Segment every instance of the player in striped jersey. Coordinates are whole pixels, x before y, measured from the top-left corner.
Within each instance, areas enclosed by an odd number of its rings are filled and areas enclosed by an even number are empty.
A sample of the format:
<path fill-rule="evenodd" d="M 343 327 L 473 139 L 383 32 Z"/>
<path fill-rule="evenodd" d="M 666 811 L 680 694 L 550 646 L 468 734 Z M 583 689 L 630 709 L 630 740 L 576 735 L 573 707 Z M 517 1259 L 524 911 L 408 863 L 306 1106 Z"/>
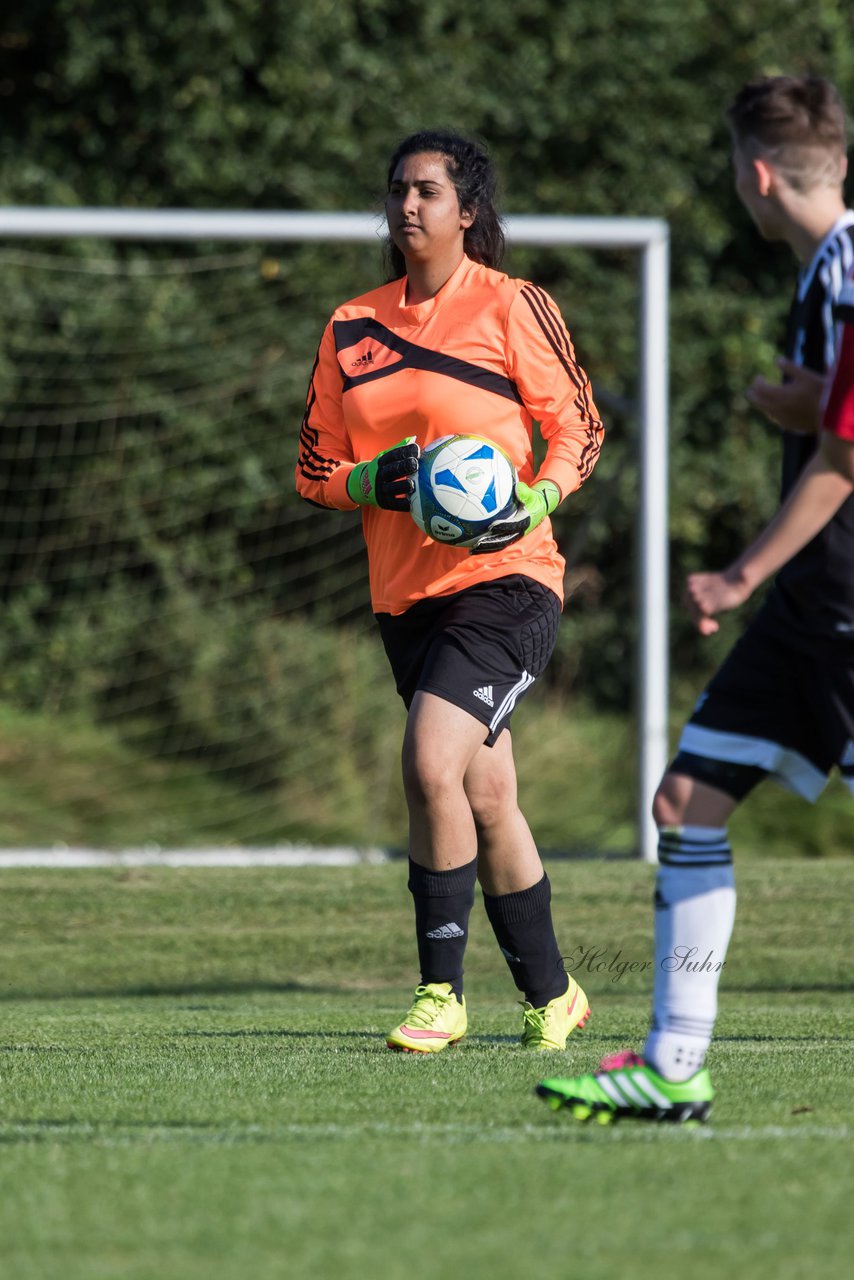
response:
<path fill-rule="evenodd" d="M 743 87 L 730 109 L 736 190 L 760 232 L 766 239 L 788 243 L 801 265 L 789 314 L 780 385 L 756 379 L 748 397 L 783 433 L 782 505 L 766 529 L 726 571 L 690 575 L 686 599 L 699 631 L 708 636 L 719 628 L 715 615 L 744 603 L 762 583 L 777 575 L 764 604 L 698 702 L 656 796 L 654 810 L 660 833 L 655 926 L 655 973 L 652 1026 L 641 1057 L 629 1051 L 606 1060 L 594 1075 L 543 1081 L 537 1091 L 555 1106 L 567 1105 L 579 1118 L 628 1115 L 659 1120 L 705 1119 L 712 1100 L 712 1086 L 704 1063 L 716 1016 L 718 986 L 735 917 L 735 888 L 727 824 L 736 806 L 767 776 L 814 802 L 835 766 L 854 792 L 854 499 L 850 474 L 852 419 L 841 409 L 819 436 L 823 390 L 834 353 L 834 306 L 854 293 L 843 281 L 854 261 L 854 215 L 845 207 L 842 186 L 847 168 L 844 109 L 834 86 L 818 78 L 773 77 Z"/>
<path fill-rule="evenodd" d="M 586 995 L 565 970 L 552 925 L 549 883 L 527 822 L 518 807 L 509 720 L 519 700 L 544 669 L 556 641 L 564 569 L 548 516 L 587 478 L 599 454 L 602 426 L 558 308 L 543 290 L 498 271 L 504 240 L 495 206 L 495 174 L 483 148 L 455 134 L 430 132 L 406 138 L 390 160 L 386 204 L 391 282 L 338 308 L 326 328 L 311 377 L 296 474 L 297 491 L 310 503 L 340 509 L 362 508 L 373 609 L 408 718 L 403 747 L 404 783 L 410 822 L 409 887 L 413 895 L 421 982 L 408 1015 L 386 1037 L 390 1048 L 435 1053 L 460 1039 L 467 1029 L 462 967 L 476 880 L 480 881 L 489 920 L 524 1002 L 522 1045 L 535 1050 L 562 1049 L 569 1034 L 589 1013 Z M 407 513 L 420 446 L 455 432 L 487 436 L 508 452 L 519 474 L 517 514 L 490 529 L 473 553 L 427 539 Z M 547 445 L 543 465 L 535 470 L 532 441 L 535 421 Z"/>

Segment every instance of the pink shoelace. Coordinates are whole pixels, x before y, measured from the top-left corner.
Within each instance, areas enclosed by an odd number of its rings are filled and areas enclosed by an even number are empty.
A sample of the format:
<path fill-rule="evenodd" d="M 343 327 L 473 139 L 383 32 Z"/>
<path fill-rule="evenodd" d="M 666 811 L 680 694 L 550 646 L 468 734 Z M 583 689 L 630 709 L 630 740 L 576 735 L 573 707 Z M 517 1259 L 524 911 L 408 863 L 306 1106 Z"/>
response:
<path fill-rule="evenodd" d="M 645 1066 L 644 1059 L 632 1050 L 624 1050 L 606 1057 L 601 1061 L 599 1071 L 612 1071 L 634 1066 Z"/>

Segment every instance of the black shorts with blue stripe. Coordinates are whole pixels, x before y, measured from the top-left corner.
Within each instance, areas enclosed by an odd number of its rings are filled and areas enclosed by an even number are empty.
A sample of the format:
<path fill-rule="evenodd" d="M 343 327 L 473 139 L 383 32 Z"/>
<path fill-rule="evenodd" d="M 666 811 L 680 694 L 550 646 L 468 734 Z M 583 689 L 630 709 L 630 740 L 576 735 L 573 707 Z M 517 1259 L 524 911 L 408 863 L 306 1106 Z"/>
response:
<path fill-rule="evenodd" d="M 417 691 L 430 692 L 466 711 L 486 726 L 485 744 L 491 747 L 508 724 L 517 704 L 546 668 L 556 643 L 561 610 L 560 601 L 553 591 L 525 575 L 509 575 L 450 595 L 420 600 L 401 615 L 376 614 L 383 642 L 400 695 L 408 709 Z"/>

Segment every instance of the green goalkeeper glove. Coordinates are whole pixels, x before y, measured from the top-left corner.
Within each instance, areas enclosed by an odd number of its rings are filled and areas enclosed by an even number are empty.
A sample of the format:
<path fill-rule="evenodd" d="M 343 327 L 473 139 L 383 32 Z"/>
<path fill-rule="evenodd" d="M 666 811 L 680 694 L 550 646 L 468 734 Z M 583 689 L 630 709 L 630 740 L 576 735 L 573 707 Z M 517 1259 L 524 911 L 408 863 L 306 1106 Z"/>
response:
<path fill-rule="evenodd" d="M 471 549 L 471 554 L 483 554 L 502 550 L 532 531 L 555 510 L 561 499 L 561 493 L 557 485 L 548 480 L 540 480 L 531 487 L 517 480 L 515 492 L 519 505 L 515 513 L 509 517 L 495 522 Z"/>
<path fill-rule="evenodd" d="M 348 477 L 346 487 L 348 496 L 355 502 L 362 505 L 371 505 L 387 510 L 408 511 L 415 484 L 412 478 L 417 471 L 420 451 L 414 437 L 408 437 L 389 449 L 383 450 L 371 461 L 357 464 Z"/>

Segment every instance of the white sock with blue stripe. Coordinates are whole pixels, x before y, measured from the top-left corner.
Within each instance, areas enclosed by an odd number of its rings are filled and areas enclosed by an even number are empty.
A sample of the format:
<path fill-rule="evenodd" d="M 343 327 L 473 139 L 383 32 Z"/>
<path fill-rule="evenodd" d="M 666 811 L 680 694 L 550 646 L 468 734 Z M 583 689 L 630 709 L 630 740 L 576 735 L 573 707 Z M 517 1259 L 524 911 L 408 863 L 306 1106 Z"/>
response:
<path fill-rule="evenodd" d="M 656 883 L 655 964 L 652 1029 L 644 1047 L 643 1056 L 663 1077 L 676 1081 L 686 1080 L 702 1067 L 711 1039 L 717 1011 L 718 985 L 734 923 L 736 899 L 732 857 L 725 828 L 690 826 L 660 829 L 659 850 L 660 866 Z"/>

